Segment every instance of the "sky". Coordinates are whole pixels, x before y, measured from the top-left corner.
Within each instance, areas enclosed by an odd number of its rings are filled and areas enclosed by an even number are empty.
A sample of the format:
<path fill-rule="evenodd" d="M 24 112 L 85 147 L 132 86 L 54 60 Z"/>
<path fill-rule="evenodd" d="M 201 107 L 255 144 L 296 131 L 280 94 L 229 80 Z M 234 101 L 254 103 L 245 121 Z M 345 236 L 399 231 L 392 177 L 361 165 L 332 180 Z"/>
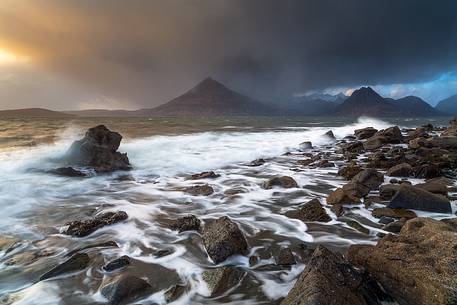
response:
<path fill-rule="evenodd" d="M 393 97 L 417 95 L 433 104 L 446 97 L 457 93 L 457 1 L 453 0 L 280 0 L 97 0 L 1 0 L 0 5 L 0 109 L 35 107 L 63 110 L 95 108 L 121 109 L 135 109 L 159 105 L 186 91 L 203 79 L 210 76 L 239 91 L 262 100 L 278 103 L 295 94 L 318 91 L 349 93 L 361 86 L 371 85 L 383 95 Z"/>

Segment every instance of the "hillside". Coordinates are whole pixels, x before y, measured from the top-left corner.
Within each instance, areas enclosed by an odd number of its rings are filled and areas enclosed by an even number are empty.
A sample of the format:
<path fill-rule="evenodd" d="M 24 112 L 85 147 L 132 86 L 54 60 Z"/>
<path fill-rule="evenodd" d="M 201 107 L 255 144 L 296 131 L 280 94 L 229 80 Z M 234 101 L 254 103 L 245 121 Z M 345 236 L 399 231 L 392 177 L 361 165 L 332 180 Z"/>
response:
<path fill-rule="evenodd" d="M 73 115 L 66 113 L 54 111 L 42 108 L 23 108 L 25 109 L 4 110 L 0 110 L 0 117 L 73 117 Z"/>
<path fill-rule="evenodd" d="M 456 115 L 457 113 L 457 94 L 440 101 L 435 108 L 445 114 L 450 115 Z"/>

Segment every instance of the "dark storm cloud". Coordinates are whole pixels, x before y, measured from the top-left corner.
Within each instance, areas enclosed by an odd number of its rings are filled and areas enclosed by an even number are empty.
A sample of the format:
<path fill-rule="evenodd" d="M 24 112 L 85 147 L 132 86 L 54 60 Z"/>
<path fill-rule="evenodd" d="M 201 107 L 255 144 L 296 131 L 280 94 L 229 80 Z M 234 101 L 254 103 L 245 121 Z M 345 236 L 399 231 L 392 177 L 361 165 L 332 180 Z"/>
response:
<path fill-rule="evenodd" d="M 46 0 L 26 1 L 6 0 L 0 7 L 0 42 L 31 55 L 38 69 L 76 87 L 72 96 L 59 96 L 49 100 L 49 105 L 61 108 L 75 108 L 73 103 L 83 102 L 93 96 L 103 96 L 130 104 L 130 108 L 157 105 L 181 93 L 206 76 L 210 75 L 244 92 L 264 99 L 322 88 L 363 84 L 413 83 L 431 80 L 443 73 L 457 69 L 457 1 L 395 0 L 372 1 L 362 0 L 248 0 L 204 0 L 123 1 L 119 0 L 81 1 Z"/>

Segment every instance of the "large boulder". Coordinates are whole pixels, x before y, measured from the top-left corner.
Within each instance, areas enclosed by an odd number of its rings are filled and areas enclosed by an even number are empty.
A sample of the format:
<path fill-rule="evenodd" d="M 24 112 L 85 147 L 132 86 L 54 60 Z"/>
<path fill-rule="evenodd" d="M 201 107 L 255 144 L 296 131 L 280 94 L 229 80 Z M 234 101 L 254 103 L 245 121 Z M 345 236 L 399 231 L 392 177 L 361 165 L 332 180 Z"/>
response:
<path fill-rule="evenodd" d="M 218 267 L 220 268 L 211 269 L 203 272 L 202 278 L 206 283 L 211 297 L 221 294 L 231 289 L 239 284 L 246 275 L 245 271 L 239 268 L 233 267 Z"/>
<path fill-rule="evenodd" d="M 355 164 L 350 164 L 339 169 L 338 174 L 338 175 L 343 177 L 347 180 L 350 180 L 364 169 L 360 166 Z"/>
<path fill-rule="evenodd" d="M 88 130 L 83 139 L 73 142 L 65 157 L 66 162 L 71 165 L 87 167 L 92 168 L 98 172 L 109 172 L 117 170 L 129 170 L 131 168 L 127 154 L 116 151 L 119 147 L 122 137 L 119 133 L 111 131 L 103 125 L 99 125 Z"/>
<path fill-rule="evenodd" d="M 347 192 L 342 188 L 338 188 L 330 194 L 327 198 L 326 200 L 327 204 L 334 205 L 354 204 L 358 204 L 360 203 L 360 199 L 354 196 Z"/>
<path fill-rule="evenodd" d="M 286 212 L 286 216 L 290 218 L 298 219 L 304 222 L 309 221 L 327 222 L 331 221 L 331 217 L 327 213 L 323 207 L 318 199 L 313 199 L 300 207 L 299 209 Z"/>
<path fill-rule="evenodd" d="M 370 138 L 371 137 L 376 134 L 377 131 L 378 133 L 378 130 L 372 127 L 365 127 L 367 128 L 359 129 L 355 130 L 354 133 L 357 138 L 357 139 L 361 140 Z"/>
<path fill-rule="evenodd" d="M 153 292 L 153 287 L 149 283 L 142 279 L 132 275 L 122 274 L 117 277 L 110 283 L 102 287 L 101 293 L 104 297 L 108 299 L 108 305 L 114 305 L 125 304 L 136 300 L 140 298 L 144 297 Z"/>
<path fill-rule="evenodd" d="M 367 169 L 362 171 L 356 175 L 351 179 L 350 183 L 346 184 L 343 188 L 347 193 L 353 196 L 361 198 L 366 196 L 369 192 L 373 190 L 377 190 L 384 181 L 384 175 L 376 170 L 374 169 Z"/>
<path fill-rule="evenodd" d="M 455 265 L 457 258 L 457 230 L 443 222 L 427 218 L 416 218 L 406 222 L 398 236 L 388 235 L 382 238 L 376 246 L 370 245 L 352 245 L 348 252 L 348 257 L 351 262 L 366 269 L 399 304 L 404 305 L 449 305 L 457 304 L 457 269 Z"/>
<path fill-rule="evenodd" d="M 179 218 L 175 220 L 170 224 L 170 228 L 179 232 L 180 233 L 187 231 L 199 231 L 201 223 L 201 221 L 194 215 L 190 214 L 190 215 L 182 217 Z"/>
<path fill-rule="evenodd" d="M 75 236 L 78 237 L 83 237 L 88 235 L 92 233 L 98 229 L 108 225 L 111 225 L 118 222 L 126 220 L 128 217 L 127 213 L 123 211 L 119 211 L 117 212 L 109 212 L 101 214 L 96 216 L 92 219 L 84 220 L 79 220 L 68 223 L 68 227 L 64 234 Z"/>
<path fill-rule="evenodd" d="M 394 196 L 386 207 L 393 208 L 398 208 L 420 210 L 432 212 L 443 213 L 452 213 L 450 202 L 446 197 L 439 195 L 434 194 L 427 191 L 421 188 L 412 186 L 407 184 L 402 184 L 399 189 L 395 196 Z"/>
<path fill-rule="evenodd" d="M 380 288 L 365 273 L 354 268 L 339 254 L 333 253 L 323 246 L 318 246 L 314 252 L 309 262 L 292 289 L 280 305 L 379 305 L 378 295 L 381 295 Z"/>
<path fill-rule="evenodd" d="M 239 228 L 237 224 L 225 216 L 211 222 L 204 227 L 202 236 L 204 245 L 210 258 L 217 264 L 223 261 L 232 255 L 237 254 L 245 254 L 248 249 L 248 245 L 243 233 Z"/>
<path fill-rule="evenodd" d="M 407 163 L 402 163 L 392 167 L 387 171 L 387 175 L 393 177 L 408 177 L 413 174 L 413 169 L 411 165 Z"/>
<path fill-rule="evenodd" d="M 430 146 L 434 147 L 438 147 L 444 149 L 457 149 L 457 137 L 455 136 L 439 136 L 441 137 L 436 137 L 429 140 L 428 143 Z"/>
<path fill-rule="evenodd" d="M 399 127 L 398 126 L 394 126 L 377 132 L 376 134 L 377 136 L 381 136 L 385 138 L 387 144 L 388 143 L 397 144 L 402 142 L 403 138 L 403 136 Z"/>

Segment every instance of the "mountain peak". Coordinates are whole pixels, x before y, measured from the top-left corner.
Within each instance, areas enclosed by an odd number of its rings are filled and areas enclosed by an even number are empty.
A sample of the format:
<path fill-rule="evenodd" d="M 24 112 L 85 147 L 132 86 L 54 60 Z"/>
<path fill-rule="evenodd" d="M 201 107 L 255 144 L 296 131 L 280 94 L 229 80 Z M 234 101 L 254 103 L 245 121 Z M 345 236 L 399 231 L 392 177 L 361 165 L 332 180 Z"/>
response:
<path fill-rule="evenodd" d="M 373 98 L 371 97 L 380 98 L 382 97 L 374 90 L 371 87 L 367 86 L 368 87 L 362 87 L 356 90 L 352 93 L 351 97 L 366 98 Z"/>
<path fill-rule="evenodd" d="M 207 77 L 199 83 L 196 86 L 189 90 L 189 93 L 198 94 L 202 94 L 213 93 L 231 91 L 230 89 L 229 89 L 221 83 L 215 80 L 211 77 Z"/>

